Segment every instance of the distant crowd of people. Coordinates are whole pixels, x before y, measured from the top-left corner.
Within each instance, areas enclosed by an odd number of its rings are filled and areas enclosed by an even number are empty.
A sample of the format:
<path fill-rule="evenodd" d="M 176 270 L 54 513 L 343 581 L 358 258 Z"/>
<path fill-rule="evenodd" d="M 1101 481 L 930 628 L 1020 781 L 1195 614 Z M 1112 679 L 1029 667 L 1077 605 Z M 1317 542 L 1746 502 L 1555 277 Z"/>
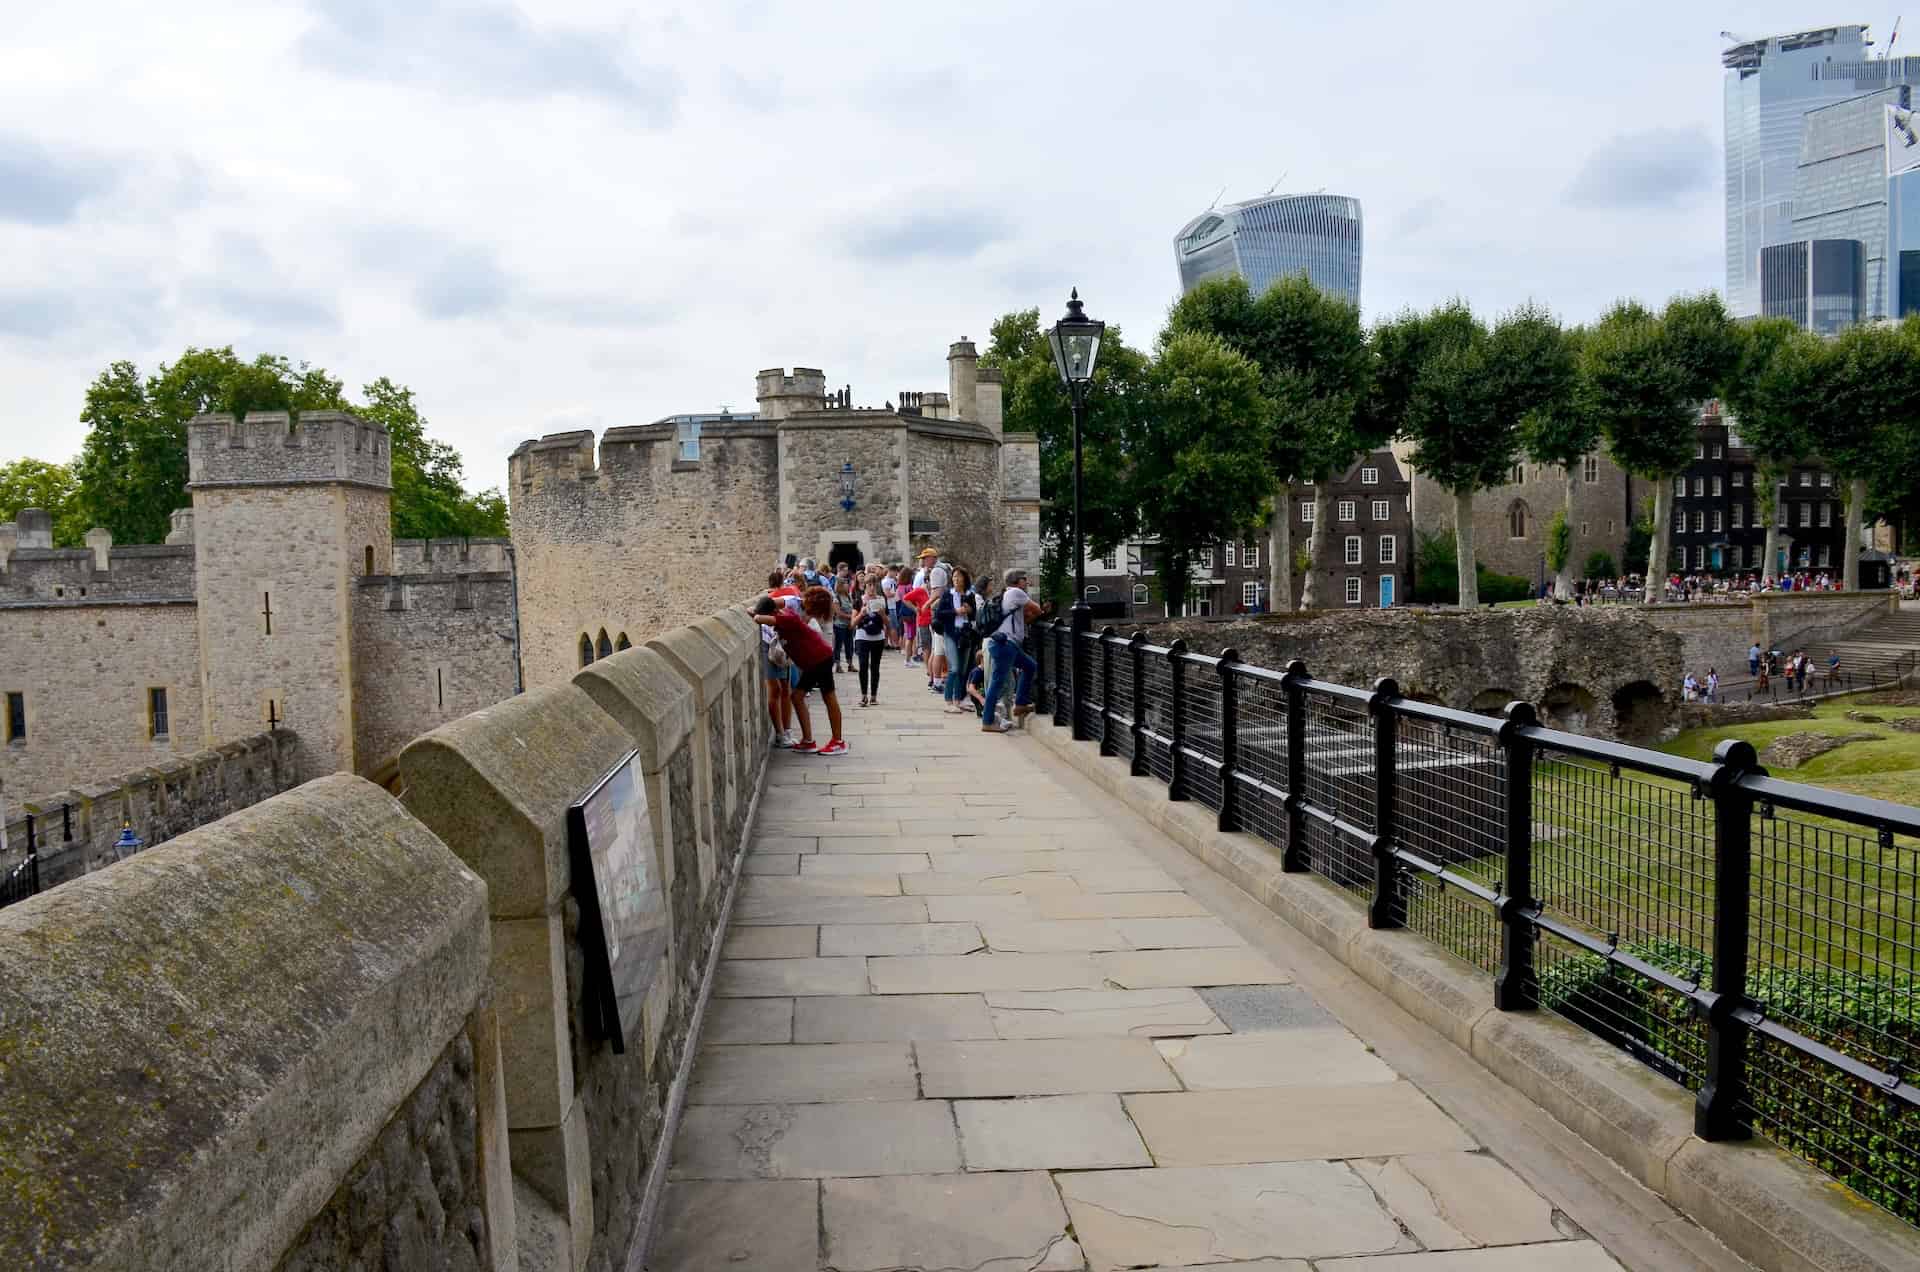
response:
<path fill-rule="evenodd" d="M 1777 577 L 1750 572 L 1719 576 L 1702 572 L 1669 574 L 1665 583 L 1665 599 L 1676 603 L 1771 592 L 1843 591 L 1842 582 L 1827 571 L 1802 571 Z M 1555 598 L 1551 581 L 1541 583 L 1539 600 L 1579 606 L 1610 603 L 1633 603 L 1642 600 L 1646 589 L 1642 575 L 1630 574 L 1607 579 L 1597 578 L 1577 579 L 1570 586 L 1569 598 Z"/>
<path fill-rule="evenodd" d="M 892 652 L 905 670 L 921 673 L 927 693 L 940 695 L 944 713 L 977 716 L 983 731 L 1001 733 L 1021 727 L 1032 710 L 1036 662 L 1024 647 L 1030 624 L 1047 611 L 1027 593 L 1028 571 L 1016 567 L 1005 571 L 997 589 L 929 547 L 921 550 L 913 566 L 873 564 L 856 570 L 846 561 L 822 571 L 814 560 L 790 556 L 769 574 L 766 593 L 755 605 L 755 621 L 762 626 L 761 660 L 773 746 L 804 753 L 843 754 L 848 750 L 833 674 L 846 671 L 857 675 L 861 709 L 879 704 L 882 667 Z M 827 713 L 831 736 L 825 744 L 817 743 L 806 699 L 817 692 Z"/>

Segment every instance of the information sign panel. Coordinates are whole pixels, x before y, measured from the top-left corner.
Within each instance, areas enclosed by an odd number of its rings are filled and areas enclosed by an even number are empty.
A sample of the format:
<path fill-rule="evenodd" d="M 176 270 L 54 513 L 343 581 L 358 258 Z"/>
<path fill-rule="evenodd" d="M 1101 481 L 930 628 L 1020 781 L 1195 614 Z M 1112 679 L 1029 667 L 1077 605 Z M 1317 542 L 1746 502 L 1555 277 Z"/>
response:
<path fill-rule="evenodd" d="M 617 1052 L 624 1052 L 638 1033 L 643 1002 L 665 951 L 667 918 L 645 786 L 633 751 L 623 758 L 580 800 L 568 809 L 567 824 L 574 892 L 580 908 L 579 933 L 586 965 L 586 1013 Z"/>

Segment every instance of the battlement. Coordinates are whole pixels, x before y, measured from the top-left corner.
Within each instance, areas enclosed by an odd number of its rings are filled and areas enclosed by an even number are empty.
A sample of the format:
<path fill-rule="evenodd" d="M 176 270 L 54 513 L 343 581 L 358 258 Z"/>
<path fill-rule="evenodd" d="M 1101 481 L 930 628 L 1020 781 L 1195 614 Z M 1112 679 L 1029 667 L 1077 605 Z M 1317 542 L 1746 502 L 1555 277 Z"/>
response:
<path fill-rule="evenodd" d="M 780 419 L 797 413 L 824 409 L 826 402 L 826 377 L 821 369 L 796 366 L 790 376 L 781 368 L 764 369 L 756 374 L 756 398 L 761 418 Z"/>
<path fill-rule="evenodd" d="M 111 533 L 99 527 L 87 532 L 85 548 L 54 548 L 39 525 L 44 512 L 23 509 L 16 522 L 0 523 L 0 604 L 70 604 L 124 600 L 191 600 L 194 594 L 195 560 L 192 544 L 114 546 Z"/>
<path fill-rule="evenodd" d="M 386 429 L 344 411 L 304 411 L 296 418 L 283 411 L 249 412 L 242 421 L 227 412 L 196 416 L 189 424 L 190 489 L 223 486 L 263 486 L 297 484 L 348 484 L 391 490 L 391 457 Z"/>
<path fill-rule="evenodd" d="M 393 546 L 393 574 L 398 575 L 429 575 L 502 572 L 511 570 L 510 540 L 502 538 L 451 538 L 430 540 L 414 539 L 395 540 Z"/>

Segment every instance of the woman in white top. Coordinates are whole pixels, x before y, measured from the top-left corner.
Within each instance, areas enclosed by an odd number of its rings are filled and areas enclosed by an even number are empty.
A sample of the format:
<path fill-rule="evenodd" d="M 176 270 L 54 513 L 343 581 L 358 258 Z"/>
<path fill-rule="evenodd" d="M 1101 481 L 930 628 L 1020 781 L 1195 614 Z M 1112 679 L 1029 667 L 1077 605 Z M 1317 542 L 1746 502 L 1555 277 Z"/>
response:
<path fill-rule="evenodd" d="M 876 704 L 880 668 L 888 644 L 887 618 L 890 607 L 877 585 L 869 584 L 865 596 L 855 617 L 853 637 L 861 692 L 859 705 L 863 707 Z"/>

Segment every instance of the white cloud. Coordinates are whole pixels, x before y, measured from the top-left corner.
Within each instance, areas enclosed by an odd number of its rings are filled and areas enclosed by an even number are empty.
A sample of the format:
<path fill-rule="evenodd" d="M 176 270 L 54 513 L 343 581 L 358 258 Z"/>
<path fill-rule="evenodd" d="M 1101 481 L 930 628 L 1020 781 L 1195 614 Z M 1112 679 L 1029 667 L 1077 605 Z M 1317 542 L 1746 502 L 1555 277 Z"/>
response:
<path fill-rule="evenodd" d="M 1175 7 L 1135 0 L 1089 9 L 988 0 L 956 10 L 869 0 L 681 0 L 677 11 L 614 0 L 269 0 L 247 6 L 103 0 L 33 8 L 0 53 L 0 456 L 74 454 L 86 383 L 115 358 L 151 367 L 193 343 L 281 353 L 325 367 L 353 388 L 383 374 L 413 386 L 436 431 L 461 447 L 475 484 L 502 483 L 508 444 L 569 419 L 628 425 L 686 409 L 749 408 L 757 368 L 806 363 L 874 405 L 906 388 L 944 388 L 946 344 L 1016 307 L 1057 314 L 1071 285 L 1138 344 L 1151 342 L 1177 285 L 1170 236 L 1213 196 L 1323 187 L 1362 198 L 1368 229 L 1363 307 L 1370 317 L 1460 294 L 1491 313 L 1533 295 L 1578 320 L 1625 292 L 1649 299 L 1720 283 L 1723 258 L 1715 165 L 1636 173 L 1642 195 L 1692 180 L 1686 200 L 1611 209 L 1565 199 L 1607 140 L 1664 130 L 1717 148 L 1721 127 L 1720 15 L 1651 4 L 1517 8 L 1464 23 L 1454 9 L 1405 1 L 1332 10 L 1260 3 Z M 1801 5 L 1741 5 L 1743 29 L 1803 27 Z"/>

